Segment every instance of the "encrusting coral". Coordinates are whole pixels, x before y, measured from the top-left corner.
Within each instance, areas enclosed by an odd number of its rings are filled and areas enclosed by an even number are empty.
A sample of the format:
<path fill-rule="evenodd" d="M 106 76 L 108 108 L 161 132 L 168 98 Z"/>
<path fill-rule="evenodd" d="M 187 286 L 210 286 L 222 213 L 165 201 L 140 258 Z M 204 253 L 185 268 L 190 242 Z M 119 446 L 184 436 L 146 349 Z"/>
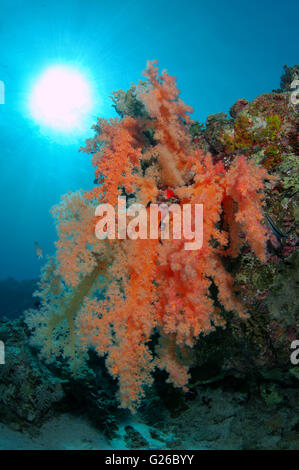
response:
<path fill-rule="evenodd" d="M 45 266 L 37 294 L 41 299 L 40 310 L 27 312 L 27 323 L 34 330 L 33 341 L 40 349 L 43 357 L 50 363 L 58 359 L 68 361 L 73 372 L 82 374 L 89 346 L 106 358 L 106 365 L 111 375 L 119 380 L 119 399 L 121 406 L 134 412 L 140 403 L 146 385 L 152 384 L 154 368 L 166 369 L 172 385 L 185 389 L 188 382 L 193 347 L 200 334 L 206 334 L 225 322 L 220 307 L 246 318 L 246 310 L 233 291 L 234 278 L 225 270 L 224 260 L 238 255 L 242 245 L 247 242 L 261 262 L 265 262 L 266 230 L 262 222 L 263 191 L 265 179 L 271 179 L 266 170 L 240 154 L 226 167 L 220 162 L 215 162 L 210 154 L 205 155 L 192 144 L 190 114 L 193 110 L 180 99 L 175 79 L 164 72 L 160 76 L 155 62 L 149 62 L 145 74 L 147 81 L 140 83 L 136 97 L 147 112 L 136 117 L 124 115 L 121 119 L 98 119 L 95 137 L 87 141 L 84 151 L 92 156 L 96 180 L 101 183 L 84 193 L 78 192 L 64 196 L 61 203 L 53 209 L 58 231 L 57 254 Z M 99 203 L 108 203 L 116 207 L 118 196 L 125 196 L 130 201 L 141 203 L 149 210 L 150 203 L 179 204 L 203 204 L 203 244 L 201 250 L 184 250 L 184 239 L 169 238 L 147 239 L 111 239 L 99 240 L 95 235 L 96 218 L 95 210 Z M 217 300 L 211 293 L 211 287 L 217 287 Z"/>

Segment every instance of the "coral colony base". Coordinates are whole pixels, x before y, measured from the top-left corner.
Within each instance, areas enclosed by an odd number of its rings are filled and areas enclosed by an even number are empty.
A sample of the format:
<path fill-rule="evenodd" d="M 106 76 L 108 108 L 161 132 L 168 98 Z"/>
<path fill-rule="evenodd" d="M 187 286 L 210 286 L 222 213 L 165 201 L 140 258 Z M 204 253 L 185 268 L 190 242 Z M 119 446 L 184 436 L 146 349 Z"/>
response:
<path fill-rule="evenodd" d="M 119 382 L 119 404 L 135 413 L 147 386 L 152 384 L 154 370 L 159 369 L 167 371 L 169 383 L 186 391 L 190 376 L 189 369 L 194 362 L 193 348 L 200 335 L 205 335 L 226 322 L 221 310 L 230 311 L 241 318 L 249 316 L 246 309 L 234 292 L 234 279 L 225 267 L 225 259 L 235 258 L 246 241 L 262 264 L 266 261 L 266 230 L 263 223 L 264 180 L 274 181 L 265 168 L 242 155 L 238 155 L 228 164 L 213 159 L 211 154 L 202 152 L 192 141 L 190 130 L 192 123 L 189 114 L 193 110 L 180 99 L 175 79 L 164 72 L 160 76 L 155 62 L 149 62 L 145 72 L 146 82 L 141 82 L 136 92 L 139 100 L 138 117 L 125 116 L 120 119 L 99 119 L 95 127 L 95 138 L 88 140 L 83 151 L 92 155 L 96 184 L 90 191 L 67 194 L 53 211 L 59 237 L 56 255 L 50 259 L 44 268 L 38 293 L 41 303 L 40 309 L 27 312 L 26 322 L 33 331 L 33 342 L 40 350 L 42 357 L 50 363 L 63 358 L 76 376 L 83 374 L 90 346 L 105 359 L 107 370 Z M 184 211 L 184 206 L 204 207 L 205 211 L 200 210 L 205 235 L 196 240 L 202 249 L 185 248 L 184 240 L 176 238 L 176 229 L 167 240 L 161 236 L 151 239 L 126 237 L 99 239 L 101 209 L 95 209 L 100 204 L 107 204 L 114 209 L 120 196 L 127 196 L 133 203 L 142 204 L 148 214 L 150 204 L 168 204 L 174 202 Z M 191 219 L 189 231 L 198 234 L 197 217 Z M 116 212 L 116 226 L 121 227 L 120 214 Z"/>

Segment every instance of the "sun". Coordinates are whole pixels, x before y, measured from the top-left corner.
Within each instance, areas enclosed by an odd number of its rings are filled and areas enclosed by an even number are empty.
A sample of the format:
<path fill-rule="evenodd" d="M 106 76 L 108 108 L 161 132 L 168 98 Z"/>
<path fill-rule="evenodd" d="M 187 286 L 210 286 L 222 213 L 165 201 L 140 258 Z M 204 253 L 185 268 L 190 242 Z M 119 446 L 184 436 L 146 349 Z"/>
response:
<path fill-rule="evenodd" d="M 83 125 L 88 114 L 92 107 L 92 99 L 90 86 L 86 78 L 76 69 L 68 66 L 58 65 L 49 67 L 38 79 L 33 88 L 30 98 L 29 105 L 32 117 L 40 124 L 51 128 L 56 131 L 67 132 L 80 129 Z"/>

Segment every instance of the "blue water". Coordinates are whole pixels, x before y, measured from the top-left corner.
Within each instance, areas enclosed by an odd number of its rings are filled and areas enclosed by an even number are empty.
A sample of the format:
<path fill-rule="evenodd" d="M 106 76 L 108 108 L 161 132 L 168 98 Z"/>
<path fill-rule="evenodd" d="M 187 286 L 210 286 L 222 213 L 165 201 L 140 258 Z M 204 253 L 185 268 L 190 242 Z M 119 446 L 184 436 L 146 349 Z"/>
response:
<path fill-rule="evenodd" d="M 160 66 L 167 69 L 171 75 L 176 75 L 183 99 L 194 108 L 194 118 L 204 122 L 208 115 L 222 111 L 228 112 L 230 106 L 240 97 L 250 99 L 279 87 L 279 79 L 283 64 L 294 65 L 297 60 L 298 2 L 291 0 L 283 4 L 271 1 L 240 2 L 235 0 L 209 2 L 198 0 L 185 2 L 177 0 L 125 1 L 75 0 L 0 0 L 0 80 L 5 83 L 5 104 L 0 106 L 0 193 L 1 201 L 0 280 L 10 276 L 18 280 L 38 278 L 41 263 L 34 253 L 34 241 L 38 241 L 46 255 L 54 252 L 55 231 L 49 211 L 66 191 L 89 188 L 94 178 L 89 158 L 76 152 L 90 133 L 88 129 L 97 116 L 110 117 L 116 116 L 108 95 L 114 90 L 122 89 L 127 90 L 132 82 L 138 82 L 148 59 L 159 59 Z M 94 92 L 94 103 L 83 132 L 71 133 L 63 136 L 43 127 L 33 120 L 28 110 L 28 101 L 32 83 L 47 66 L 57 63 L 71 65 L 85 72 Z"/>

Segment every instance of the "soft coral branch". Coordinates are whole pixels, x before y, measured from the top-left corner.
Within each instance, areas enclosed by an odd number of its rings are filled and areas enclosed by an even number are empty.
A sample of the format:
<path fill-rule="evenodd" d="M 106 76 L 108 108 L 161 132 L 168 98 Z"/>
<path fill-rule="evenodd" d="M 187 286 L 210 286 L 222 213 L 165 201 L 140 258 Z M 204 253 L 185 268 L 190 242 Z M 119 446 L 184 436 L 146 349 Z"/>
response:
<path fill-rule="evenodd" d="M 120 120 L 99 120 L 94 139 L 88 141 L 85 152 L 92 153 L 96 179 L 103 176 L 102 184 L 83 194 L 79 193 L 66 196 L 54 212 L 58 229 L 57 256 L 51 271 L 44 273 L 39 294 L 43 300 L 40 313 L 29 315 L 28 321 L 35 330 L 35 342 L 42 345 L 44 353 L 63 351 L 66 359 L 76 343 L 74 357 L 91 346 L 101 355 L 106 357 L 106 365 L 112 376 L 118 379 L 120 404 L 134 412 L 144 393 L 144 386 L 152 383 L 152 373 L 156 366 L 166 370 L 172 383 L 185 389 L 189 376 L 190 356 L 184 352 L 195 346 L 200 334 L 206 334 L 225 323 L 218 305 L 243 317 L 247 313 L 233 292 L 233 278 L 224 267 L 221 256 L 237 256 L 246 239 L 259 259 L 265 261 L 265 230 L 262 224 L 263 181 L 267 176 L 267 172 L 241 156 L 236 158 L 230 168 L 225 169 L 222 163 L 214 163 L 212 157 L 192 148 L 188 126 L 191 109 L 180 100 L 175 80 L 165 72 L 160 77 L 155 63 L 150 63 L 145 74 L 148 80 L 138 91 L 149 115 L 136 119 L 127 116 Z M 115 205 L 120 194 L 131 194 L 137 202 L 169 202 L 165 186 L 172 186 L 170 194 L 176 198 L 178 204 L 204 204 L 204 234 L 203 247 L 198 251 L 185 251 L 183 240 L 170 239 L 166 240 L 98 240 L 94 234 L 96 219 L 93 212 L 100 201 Z M 160 336 L 160 343 L 154 352 L 151 342 L 155 332 Z M 146 137 L 149 126 L 155 132 L 151 139 Z M 215 298 L 215 285 L 219 294 Z M 56 344 L 63 339 L 65 345 Z"/>
<path fill-rule="evenodd" d="M 170 76 L 164 71 L 160 77 L 157 70 L 156 61 L 148 62 L 148 66 L 144 74 L 148 79 L 146 86 L 140 86 L 139 95 L 152 118 L 151 124 L 155 130 L 155 137 L 158 141 L 155 151 L 161 167 L 161 177 L 165 184 L 174 187 L 184 185 L 184 174 L 183 170 L 188 160 L 188 152 L 190 148 L 191 140 L 190 136 L 186 131 L 185 123 L 191 121 L 188 113 L 192 113 L 192 108 L 184 103 L 179 97 L 179 92 L 176 86 L 175 78 Z"/>

